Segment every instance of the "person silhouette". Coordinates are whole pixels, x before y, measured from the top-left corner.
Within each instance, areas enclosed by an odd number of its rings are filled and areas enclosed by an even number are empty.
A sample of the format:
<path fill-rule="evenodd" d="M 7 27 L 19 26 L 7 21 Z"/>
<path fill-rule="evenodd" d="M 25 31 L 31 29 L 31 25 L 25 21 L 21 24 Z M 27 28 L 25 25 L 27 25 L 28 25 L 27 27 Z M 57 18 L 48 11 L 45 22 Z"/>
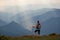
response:
<path fill-rule="evenodd" d="M 36 29 L 35 29 L 34 33 L 35 35 L 37 31 L 39 36 L 40 35 L 40 31 L 41 27 L 39 20 L 38 20 L 36 25 Z"/>

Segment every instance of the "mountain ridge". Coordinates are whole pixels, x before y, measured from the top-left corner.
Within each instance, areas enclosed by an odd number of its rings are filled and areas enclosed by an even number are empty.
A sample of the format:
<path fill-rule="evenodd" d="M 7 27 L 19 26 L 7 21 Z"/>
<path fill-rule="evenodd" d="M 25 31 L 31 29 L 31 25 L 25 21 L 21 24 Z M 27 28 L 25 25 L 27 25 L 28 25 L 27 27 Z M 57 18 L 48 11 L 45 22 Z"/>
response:
<path fill-rule="evenodd" d="M 30 31 L 26 29 L 22 26 L 14 22 L 12 22 L 7 25 L 6 26 L 2 26 L 0 29 L 0 33 L 4 35 L 11 36 L 19 36 L 31 34 L 31 32 Z"/>

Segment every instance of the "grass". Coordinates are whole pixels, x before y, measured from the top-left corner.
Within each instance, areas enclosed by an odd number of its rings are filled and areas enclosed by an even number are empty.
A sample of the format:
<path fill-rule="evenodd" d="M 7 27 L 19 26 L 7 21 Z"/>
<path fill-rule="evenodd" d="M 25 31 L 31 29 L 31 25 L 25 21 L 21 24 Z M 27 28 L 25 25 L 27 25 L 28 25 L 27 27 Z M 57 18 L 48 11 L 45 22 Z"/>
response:
<path fill-rule="evenodd" d="M 22 36 L 14 37 L 4 36 L 0 36 L 0 40 L 60 40 L 60 35 L 55 35 L 57 36 Z"/>

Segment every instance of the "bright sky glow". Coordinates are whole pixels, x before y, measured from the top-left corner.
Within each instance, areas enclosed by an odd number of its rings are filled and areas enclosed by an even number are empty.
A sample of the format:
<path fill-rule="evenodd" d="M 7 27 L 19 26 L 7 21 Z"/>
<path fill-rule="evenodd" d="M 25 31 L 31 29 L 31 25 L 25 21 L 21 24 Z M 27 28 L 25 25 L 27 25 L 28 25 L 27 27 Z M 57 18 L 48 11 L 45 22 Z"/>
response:
<path fill-rule="evenodd" d="M 4 10 L 9 6 L 19 6 L 20 9 L 21 7 L 22 11 L 24 11 L 29 9 L 33 9 L 46 8 L 60 8 L 60 0 L 0 0 L 0 11 L 3 10 Z M 6 6 L 7 6 L 7 7 L 6 8 Z"/>

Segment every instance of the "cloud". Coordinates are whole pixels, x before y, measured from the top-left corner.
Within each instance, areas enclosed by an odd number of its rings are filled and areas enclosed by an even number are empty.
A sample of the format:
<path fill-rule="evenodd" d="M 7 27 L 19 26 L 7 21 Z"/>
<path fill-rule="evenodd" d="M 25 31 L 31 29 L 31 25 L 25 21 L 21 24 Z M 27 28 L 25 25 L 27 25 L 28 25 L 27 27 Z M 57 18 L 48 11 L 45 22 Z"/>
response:
<path fill-rule="evenodd" d="M 44 8 L 60 8 L 60 0 L 0 0 L 0 11 L 6 11 L 4 10 L 8 9 L 9 6 L 13 6 L 14 7 L 19 6 L 19 9 L 21 9 L 21 11 L 32 10 L 33 9 L 34 10 Z M 14 10 L 15 10 L 15 9 L 14 8 Z"/>
<path fill-rule="evenodd" d="M 4 6 L 15 5 L 15 1 L 13 0 L 0 0 L 0 6 Z"/>
<path fill-rule="evenodd" d="M 17 6 L 17 5 L 21 7 L 22 9 L 26 8 L 26 10 L 29 5 L 33 7 L 36 8 L 41 8 L 45 7 L 48 8 L 46 7 L 51 8 L 51 7 L 54 8 L 52 7 L 56 8 L 60 8 L 60 4 L 59 6 L 60 2 L 60 0 L 0 0 L 0 7 L 7 6 Z M 32 6 L 32 5 L 33 5 L 34 6 Z M 39 6 L 40 7 L 38 7 L 38 6 Z M 30 8 L 30 7 L 29 6 L 29 8 Z"/>

